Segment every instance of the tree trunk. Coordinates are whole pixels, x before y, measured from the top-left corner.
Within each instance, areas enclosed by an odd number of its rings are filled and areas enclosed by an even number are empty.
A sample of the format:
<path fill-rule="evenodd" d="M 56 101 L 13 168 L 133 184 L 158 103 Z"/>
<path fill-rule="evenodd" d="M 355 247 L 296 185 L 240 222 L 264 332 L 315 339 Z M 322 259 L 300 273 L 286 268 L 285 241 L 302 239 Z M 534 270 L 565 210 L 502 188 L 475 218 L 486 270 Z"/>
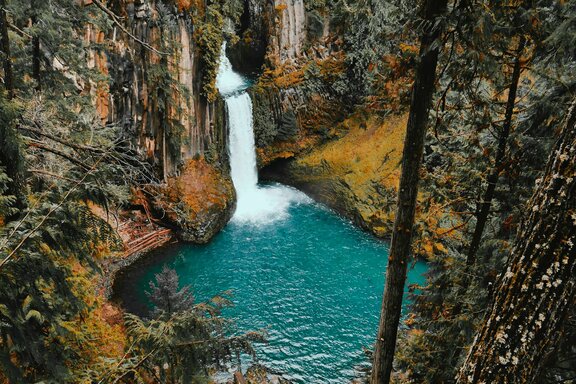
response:
<path fill-rule="evenodd" d="M 7 94 L 8 99 L 12 99 L 14 95 L 13 74 L 11 58 L 10 47 L 10 42 L 8 32 L 8 24 L 6 12 L 5 10 L 6 4 L 5 0 L 0 0 L 0 29 L 2 44 L 2 49 L 4 56 L 3 64 L 4 72 L 4 83 Z"/>
<path fill-rule="evenodd" d="M 32 43 L 32 76 L 36 81 L 36 89 L 40 91 L 41 85 L 41 56 L 40 39 L 36 32 L 34 34 L 31 41 Z M 31 22 L 34 26 L 37 22 L 37 17 L 35 7 L 35 0 L 31 0 Z"/>
<path fill-rule="evenodd" d="M 446 10 L 448 0 L 427 0 L 424 6 L 425 16 L 427 26 L 421 38 L 420 59 L 416 69 L 402 160 L 402 172 L 399 189 L 396 216 L 387 270 L 378 334 L 376 342 L 371 380 L 372 384 L 388 383 L 390 379 L 402 304 L 408 261 L 410 252 L 420 169 L 430 106 L 435 86 L 436 72 L 439 50 L 437 40 L 441 33 L 436 21 Z"/>
<path fill-rule="evenodd" d="M 516 96 L 521 72 L 521 58 L 525 45 L 525 41 L 524 37 L 520 37 L 516 53 L 511 81 L 509 89 L 504 122 L 498 140 L 498 146 L 494 165 L 487 179 L 488 186 L 483 198 L 479 205 L 476 224 L 474 232 L 467 257 L 467 264 L 472 266 L 475 262 L 477 253 L 485 226 L 486 225 L 499 176 L 503 168 L 507 144 L 510 132 L 515 105 Z"/>
<path fill-rule="evenodd" d="M 532 383 L 537 376 L 550 349 L 557 341 L 563 321 L 576 292 L 576 102 L 575 99 L 561 134 L 550 156 L 545 173 L 527 207 L 528 214 L 520 227 L 505 273 L 500 277 L 492 304 L 478 333 L 457 379 L 458 383 Z"/>

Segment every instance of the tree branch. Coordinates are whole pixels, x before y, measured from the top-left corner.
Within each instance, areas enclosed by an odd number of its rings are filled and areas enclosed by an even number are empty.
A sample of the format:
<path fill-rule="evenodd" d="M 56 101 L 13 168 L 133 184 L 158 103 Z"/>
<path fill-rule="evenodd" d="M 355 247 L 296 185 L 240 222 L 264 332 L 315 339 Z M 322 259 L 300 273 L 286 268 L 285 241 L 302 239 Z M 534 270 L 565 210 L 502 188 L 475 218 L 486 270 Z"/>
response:
<path fill-rule="evenodd" d="M 155 48 L 149 44 L 135 36 L 126 29 L 119 20 L 119 17 L 115 13 L 110 10 L 102 3 L 98 0 L 91 0 L 95 5 L 109 16 L 116 26 L 121 29 L 121 31 L 128 35 L 132 39 L 138 43 L 145 48 L 159 55 L 166 56 L 170 54 L 168 53 L 159 51 Z"/>

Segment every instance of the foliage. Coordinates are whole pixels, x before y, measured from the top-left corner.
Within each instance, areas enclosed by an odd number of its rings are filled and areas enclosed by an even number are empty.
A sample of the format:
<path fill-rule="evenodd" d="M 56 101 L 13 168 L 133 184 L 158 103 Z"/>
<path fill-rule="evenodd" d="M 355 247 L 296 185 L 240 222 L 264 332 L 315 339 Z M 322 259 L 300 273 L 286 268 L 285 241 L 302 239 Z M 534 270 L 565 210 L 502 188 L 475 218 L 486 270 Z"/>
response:
<path fill-rule="evenodd" d="M 164 314 L 171 315 L 174 313 L 190 309 L 193 304 L 193 298 L 189 287 L 184 287 L 178 291 L 179 279 L 175 270 L 169 268 L 165 265 L 160 273 L 155 275 L 156 283 L 150 282 L 150 290 L 147 294 L 150 301 L 154 304 L 156 313 L 160 315 Z"/>
<path fill-rule="evenodd" d="M 40 381 L 44 379 L 66 381 L 70 374 L 68 363 L 74 361 L 76 366 L 81 366 L 86 356 L 79 356 L 70 343 L 74 338 L 66 324 L 78 321 L 81 313 L 88 310 L 85 298 L 75 292 L 70 264 L 76 259 L 88 268 L 94 268 L 93 260 L 98 256 L 98 242 L 115 241 L 108 224 L 95 219 L 85 207 L 74 202 L 61 202 L 62 192 L 56 188 L 42 201 L 37 201 L 34 206 L 21 221 L 8 223 L 1 231 L 3 241 L 0 253 L 2 264 L 0 272 L 0 283 L 3 288 L 0 294 L 0 322 L 2 326 L 0 342 L 0 364 L 7 377 L 14 382 Z"/>
<path fill-rule="evenodd" d="M 206 16 L 204 20 L 199 20 L 196 25 L 194 34 L 194 38 L 197 45 L 202 52 L 202 59 L 201 57 L 203 76 L 202 74 L 203 92 L 210 103 L 218 97 L 218 91 L 216 87 L 216 75 L 219 67 L 219 63 L 221 48 L 224 38 L 222 31 L 224 24 L 224 19 L 217 5 L 213 4 L 207 7 Z"/>
<path fill-rule="evenodd" d="M 106 29 L 107 25 L 102 14 L 91 11 L 77 2 L 57 1 L 51 2 L 10 2 L 8 7 L 16 85 L 14 100 L 7 100 L 4 93 L 0 93 L 0 202 L 3 221 L 0 225 L 0 370 L 8 382 L 72 382 L 90 367 L 121 352 L 123 336 L 118 327 L 107 324 L 102 313 L 103 304 L 95 298 L 95 277 L 99 272 L 97 261 L 103 254 L 118 250 L 121 242 L 108 223 L 94 215 L 89 208 L 89 204 L 99 204 L 108 211 L 127 202 L 129 188 L 133 183 L 152 180 L 150 169 L 122 139 L 115 125 L 103 126 L 92 104 L 92 99 L 85 86 L 102 80 L 102 76 L 86 65 L 86 50 L 93 47 L 81 37 L 88 22 Z M 39 76 L 29 64 L 39 58 L 41 63 Z M 30 49 L 38 41 L 40 50 Z"/>
<path fill-rule="evenodd" d="M 402 35 L 398 33 L 409 20 L 414 20 L 414 2 L 408 1 L 391 2 L 387 1 L 356 0 L 352 1 L 337 1 L 332 5 L 333 9 L 331 24 L 335 26 L 343 34 L 349 85 L 349 92 L 359 95 L 367 95 L 372 93 L 379 74 L 385 73 L 387 67 L 381 62 L 384 55 L 395 52 L 395 48 L 402 39 Z"/>
<path fill-rule="evenodd" d="M 19 106 L 14 102 L 7 100 L 4 93 L 0 93 L 0 149 L 0 167 L 3 167 L 5 172 L 4 185 L 2 192 L 14 197 L 12 209 L 24 208 L 26 199 L 25 195 L 24 172 L 24 159 L 22 145 L 21 141 L 17 134 L 16 129 L 17 118 L 20 112 Z M 9 214 L 7 215 L 0 211 L 2 216 L 12 215 L 17 212 L 5 212 Z"/>
<path fill-rule="evenodd" d="M 16 200 L 16 196 L 7 194 L 9 183 L 13 180 L 8 177 L 5 171 L 5 167 L 0 167 L 0 226 L 4 221 L 4 217 L 10 216 L 17 212 L 17 211 L 14 207 Z"/>
<path fill-rule="evenodd" d="M 548 36 L 556 36 L 555 26 L 571 30 L 558 20 L 565 20 L 569 7 L 546 1 L 518 2 L 513 6 L 478 1 L 458 3 L 447 18 L 448 31 L 435 110 L 432 116 L 435 125 L 427 140 L 428 146 L 425 155 L 426 169 L 424 187 L 436 204 L 445 207 L 447 215 L 456 218 L 455 236 L 442 239 L 449 253 L 433 255 L 428 282 L 415 297 L 414 314 L 408 320 L 397 357 L 402 379 L 408 382 L 450 383 L 455 381 L 455 374 L 487 308 L 495 282 L 503 270 L 518 224 L 525 215 L 525 202 L 532 193 L 532 189 L 543 168 L 542 158 L 549 152 L 555 130 L 564 115 L 571 91 L 570 80 L 561 87 L 556 82 L 561 78 L 567 79 L 564 70 L 573 64 L 574 59 L 562 54 L 559 66 L 551 56 L 564 51 L 561 44 Z M 506 95 L 510 83 L 514 52 L 522 39 L 527 40 L 527 49 L 521 53 L 522 72 L 510 136 L 503 167 L 500 171 L 491 211 L 474 268 L 465 265 L 464 258 L 475 223 L 478 205 L 486 187 L 486 176 L 493 166 L 504 114 Z M 568 31 L 564 38 L 573 38 Z"/>
<path fill-rule="evenodd" d="M 230 1 L 221 0 L 210 2 L 202 14 L 197 12 L 193 15 L 194 23 L 194 40 L 201 53 L 201 58 L 202 86 L 203 94 L 209 102 L 214 102 L 218 96 L 218 91 L 216 87 L 216 77 L 219 66 L 220 59 L 221 47 L 225 37 L 233 41 L 237 40 L 234 29 L 229 27 L 238 24 L 244 5 L 241 0 L 236 0 Z"/>
<path fill-rule="evenodd" d="M 134 353 L 141 357 L 143 370 L 154 374 L 161 383 L 193 383 L 200 382 L 208 376 L 207 367 L 218 368 L 235 358 L 239 359 L 240 353 L 254 354 L 251 341 L 262 341 L 262 335 L 254 331 L 244 334 L 232 335 L 232 322 L 221 316 L 222 310 L 231 305 L 228 292 L 212 298 L 208 302 L 193 304 L 194 300 L 188 286 L 178 290 L 178 277 L 174 270 L 164 267 L 160 274 L 156 274 L 156 283 L 151 283 L 150 299 L 157 304 L 155 319 L 144 320 L 134 315 L 126 315 L 126 329 L 134 346 Z"/>

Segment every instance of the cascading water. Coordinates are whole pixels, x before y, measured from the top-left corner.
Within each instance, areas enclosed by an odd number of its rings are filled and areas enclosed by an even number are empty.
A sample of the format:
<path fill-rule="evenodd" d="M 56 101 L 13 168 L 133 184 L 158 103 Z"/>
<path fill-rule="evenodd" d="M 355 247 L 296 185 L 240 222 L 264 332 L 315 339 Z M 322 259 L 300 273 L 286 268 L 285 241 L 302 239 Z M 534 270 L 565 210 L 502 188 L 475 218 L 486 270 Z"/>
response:
<path fill-rule="evenodd" d="M 229 147 L 231 175 L 237 194 L 237 208 L 232 220 L 238 222 L 247 222 L 255 224 L 267 223 L 276 220 L 285 218 L 291 204 L 309 202 L 309 198 L 301 192 L 289 187 L 278 184 L 263 186 L 258 186 L 258 180 L 255 143 L 253 128 L 252 109 L 251 98 L 245 90 L 250 86 L 250 82 L 239 74 L 233 71 L 232 66 L 226 55 L 226 42 L 221 47 L 220 63 L 216 83 L 220 93 L 225 98 L 229 128 Z"/>
<path fill-rule="evenodd" d="M 198 300 L 207 300 L 219 292 L 234 290 L 235 306 L 224 310 L 223 315 L 235 319 L 239 331 L 267 329 L 266 344 L 255 344 L 260 362 L 284 375 L 296 384 L 335 384 L 352 381 L 356 374 L 354 366 L 367 363 L 363 348 L 372 344 L 378 325 L 381 297 L 388 252 L 387 244 L 378 241 L 296 190 L 280 185 L 258 185 L 254 139 L 252 128 L 252 107 L 249 95 L 245 91 L 250 83 L 232 70 L 223 48 L 221 64 L 217 80 L 218 88 L 226 100 L 230 133 L 230 158 L 233 181 L 238 193 L 238 208 L 233 219 L 235 223 L 227 226 L 207 245 L 177 244 L 172 248 L 159 251 L 164 257 L 152 258 L 154 264 L 134 267 L 127 278 L 117 278 L 115 289 L 122 293 L 125 305 L 136 311 L 140 305 L 146 306 L 146 292 L 155 276 L 167 263 L 177 271 L 182 285 L 191 285 Z M 419 262 L 408 273 L 408 284 L 425 284 L 422 274 L 427 268 L 424 263 Z M 229 376 L 225 375 L 224 382 L 228 382 Z"/>

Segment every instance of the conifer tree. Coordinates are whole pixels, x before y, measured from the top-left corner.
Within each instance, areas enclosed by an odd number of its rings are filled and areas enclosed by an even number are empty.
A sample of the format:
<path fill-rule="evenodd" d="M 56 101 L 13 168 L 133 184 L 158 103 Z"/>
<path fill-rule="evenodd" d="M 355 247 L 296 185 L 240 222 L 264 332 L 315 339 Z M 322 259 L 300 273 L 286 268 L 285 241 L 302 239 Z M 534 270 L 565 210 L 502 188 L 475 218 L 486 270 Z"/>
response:
<path fill-rule="evenodd" d="M 509 86 L 504 119 L 502 126 L 499 130 L 497 151 L 494 162 L 494 165 L 487 178 L 488 186 L 479 204 L 476 219 L 476 224 L 467 255 L 467 264 L 473 266 L 476 256 L 488 218 L 499 176 L 504 167 L 505 163 L 506 148 L 508 144 L 516 103 L 516 97 L 522 69 L 522 56 L 524 52 L 526 41 L 525 36 L 520 36 L 518 41 L 514 59 L 512 75 Z"/>
<path fill-rule="evenodd" d="M 13 96 L 14 90 L 14 83 L 13 74 L 11 53 L 10 44 L 10 40 L 8 32 L 8 21 L 6 11 L 6 0 L 0 0 L 0 32 L 1 44 L 2 48 L 4 76 L 4 86 L 7 92 L 8 97 L 10 100 Z"/>
<path fill-rule="evenodd" d="M 147 295 L 151 302 L 155 305 L 157 314 L 165 313 L 169 315 L 191 309 L 193 305 L 193 297 L 189 286 L 179 289 L 179 279 L 175 269 L 168 268 L 165 264 L 160 273 L 155 275 L 156 282 L 150 282 L 150 290 Z"/>
<path fill-rule="evenodd" d="M 130 314 L 126 316 L 126 326 L 134 347 L 135 360 L 117 373 L 117 379 L 126 376 L 128 372 L 135 372 L 141 365 L 145 371 L 158 373 L 159 382 L 172 384 L 194 382 L 206 380 L 209 368 L 219 368 L 237 358 L 238 364 L 240 352 L 256 356 L 251 342 L 263 341 L 263 335 L 259 332 L 235 333 L 232 321 L 222 316 L 222 310 L 233 303 L 229 300 L 230 292 L 225 292 L 203 303 L 194 303 L 189 287 L 178 290 L 178 276 L 174 270 L 164 266 L 161 272 L 155 276 L 155 283 L 150 283 L 151 291 L 148 296 L 156 305 L 153 319 L 146 320 Z"/>
<path fill-rule="evenodd" d="M 529 212 L 518 233 L 506 270 L 500 277 L 493 301 L 482 326 L 476 337 L 458 377 L 458 383 L 487 383 L 506 382 L 531 383 L 537 378 L 546 356 L 559 338 L 560 331 L 576 293 L 576 176 L 576 99 L 569 113 L 559 139 L 551 154 L 543 177 L 537 181 L 538 187 L 526 207 Z"/>

